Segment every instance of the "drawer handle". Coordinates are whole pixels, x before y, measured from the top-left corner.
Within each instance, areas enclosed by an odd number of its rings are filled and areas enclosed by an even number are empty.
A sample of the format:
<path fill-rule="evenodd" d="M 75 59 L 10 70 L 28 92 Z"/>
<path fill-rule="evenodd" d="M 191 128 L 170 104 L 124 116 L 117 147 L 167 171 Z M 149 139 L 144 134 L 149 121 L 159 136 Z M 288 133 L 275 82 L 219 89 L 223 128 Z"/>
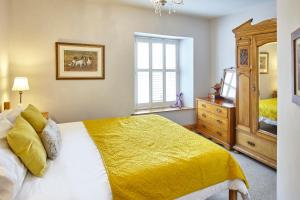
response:
<path fill-rule="evenodd" d="M 220 120 L 215 120 L 220 124 L 224 123 Z"/>
<path fill-rule="evenodd" d="M 206 114 L 202 114 L 202 117 L 206 118 Z"/>
<path fill-rule="evenodd" d="M 202 104 L 202 107 L 206 108 L 206 105 L 204 104 Z"/>
<path fill-rule="evenodd" d="M 257 146 L 254 144 L 256 143 L 250 142 L 252 141 L 247 141 L 248 145 L 249 145 L 253 147 Z"/>
<path fill-rule="evenodd" d="M 218 131 L 216 133 L 220 136 L 222 136 L 222 133 Z"/>
<path fill-rule="evenodd" d="M 221 113 L 223 111 L 220 109 L 215 110 L 219 113 Z"/>

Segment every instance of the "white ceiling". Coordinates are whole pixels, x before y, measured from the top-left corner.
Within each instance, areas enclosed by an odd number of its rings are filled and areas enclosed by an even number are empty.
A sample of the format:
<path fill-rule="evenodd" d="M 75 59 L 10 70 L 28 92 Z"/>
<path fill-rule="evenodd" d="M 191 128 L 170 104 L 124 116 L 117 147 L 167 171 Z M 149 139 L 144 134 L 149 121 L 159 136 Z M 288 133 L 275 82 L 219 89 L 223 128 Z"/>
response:
<path fill-rule="evenodd" d="M 212 18 L 240 12 L 241 12 L 247 9 L 247 7 L 253 7 L 258 5 L 277 1 L 275 0 L 184 0 L 184 5 L 180 6 L 177 10 L 177 12 L 194 15 Z M 143 7 L 148 8 L 153 8 L 152 4 L 150 0 L 115 0 L 115 1 L 135 6 Z"/>

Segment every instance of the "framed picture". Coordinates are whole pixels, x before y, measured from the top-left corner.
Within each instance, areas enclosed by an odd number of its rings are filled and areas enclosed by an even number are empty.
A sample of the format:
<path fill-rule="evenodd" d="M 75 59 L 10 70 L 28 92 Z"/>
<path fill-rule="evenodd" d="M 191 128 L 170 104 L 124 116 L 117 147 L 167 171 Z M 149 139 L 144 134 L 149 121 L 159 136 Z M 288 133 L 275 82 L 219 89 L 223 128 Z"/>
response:
<path fill-rule="evenodd" d="M 292 101 L 297 104 L 300 105 L 300 28 L 293 32 L 291 36 L 292 38 L 292 93 L 293 91 L 292 97 Z"/>
<path fill-rule="evenodd" d="M 56 42 L 56 80 L 76 80 L 99 79 L 105 79 L 105 46 L 101 45 L 70 43 L 66 43 Z"/>
<path fill-rule="evenodd" d="M 259 70 L 260 74 L 268 74 L 269 66 L 269 53 L 267 52 L 260 52 L 259 55 Z"/>

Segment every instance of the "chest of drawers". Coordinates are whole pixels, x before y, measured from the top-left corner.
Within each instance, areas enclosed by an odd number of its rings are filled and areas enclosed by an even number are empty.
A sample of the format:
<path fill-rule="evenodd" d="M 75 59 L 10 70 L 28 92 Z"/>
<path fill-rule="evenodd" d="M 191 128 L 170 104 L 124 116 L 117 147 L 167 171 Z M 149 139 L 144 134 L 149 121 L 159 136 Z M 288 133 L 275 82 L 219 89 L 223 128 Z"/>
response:
<path fill-rule="evenodd" d="M 225 148 L 230 149 L 233 147 L 235 140 L 235 108 L 234 104 L 227 101 L 223 99 L 219 99 L 213 100 L 206 98 L 196 98 L 196 116 L 197 120 L 196 125 L 196 131 L 200 133 L 204 136 L 211 139 L 215 142 L 220 144 L 224 146 Z"/>

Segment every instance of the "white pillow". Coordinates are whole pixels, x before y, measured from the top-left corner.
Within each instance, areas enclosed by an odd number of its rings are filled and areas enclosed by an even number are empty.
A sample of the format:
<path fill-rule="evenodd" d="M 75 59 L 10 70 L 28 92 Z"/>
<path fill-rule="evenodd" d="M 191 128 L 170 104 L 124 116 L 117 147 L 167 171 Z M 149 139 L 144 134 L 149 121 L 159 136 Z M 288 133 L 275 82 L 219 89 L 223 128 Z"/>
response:
<path fill-rule="evenodd" d="M 19 159 L 10 149 L 6 141 L 6 139 L 2 138 L 4 139 L 0 139 L 0 200 L 10 200 L 14 199 L 22 187 L 27 171 L 25 167 Z"/>
<path fill-rule="evenodd" d="M 3 118 L 1 119 L 0 117 L 0 139 L 5 138 L 8 132 L 13 126 L 10 121 L 5 118 Z"/>
<path fill-rule="evenodd" d="M 21 113 L 22 111 L 23 113 L 23 109 L 22 106 L 18 105 L 16 108 L 6 111 L 1 115 L 3 116 L 1 117 L 6 118 L 13 124 L 15 123 L 16 119 Z"/>
<path fill-rule="evenodd" d="M 4 110 L 4 111 L 0 113 L 0 119 L 1 119 L 5 118 L 9 111 L 10 112 L 12 110 Z"/>

